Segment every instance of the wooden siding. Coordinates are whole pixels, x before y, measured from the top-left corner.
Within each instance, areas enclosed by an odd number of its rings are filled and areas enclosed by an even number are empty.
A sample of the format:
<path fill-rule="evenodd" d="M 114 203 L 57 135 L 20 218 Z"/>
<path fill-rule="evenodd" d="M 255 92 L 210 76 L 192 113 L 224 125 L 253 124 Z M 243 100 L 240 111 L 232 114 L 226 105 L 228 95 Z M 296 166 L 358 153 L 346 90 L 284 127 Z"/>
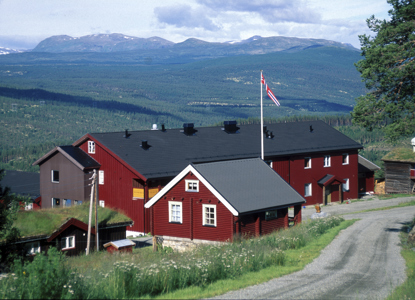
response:
<path fill-rule="evenodd" d="M 57 153 L 40 165 L 40 192 L 42 196 L 42 208 L 52 208 L 52 198 L 67 199 L 71 199 L 71 203 L 73 206 L 74 200 L 89 201 L 90 197 L 90 186 L 87 185 L 92 182 L 90 179 L 92 174 L 89 174 L 83 171 L 76 166 L 63 155 L 58 152 Z M 51 177 L 51 170 L 55 170 L 59 171 L 59 183 L 52 182 Z"/>
<path fill-rule="evenodd" d="M 199 192 L 185 192 L 185 179 L 196 179 L 194 175 L 188 174 L 168 192 L 165 196 L 152 206 L 152 232 L 156 235 L 216 241 L 224 241 L 233 239 L 233 216 L 229 210 L 199 181 Z M 203 225 L 203 204 L 216 205 L 216 226 L 207 226 Z M 169 222 L 169 201 L 182 203 L 182 223 L 173 223 Z"/>
<path fill-rule="evenodd" d="M 386 162 L 386 160 L 384 164 L 385 168 L 385 193 L 411 193 L 412 189 L 411 181 L 410 176 L 411 164 L 407 163 L 391 162 Z"/>
<path fill-rule="evenodd" d="M 304 191 L 304 186 L 307 182 L 312 184 L 312 195 L 305 197 L 306 201 L 306 205 L 311 205 L 319 203 L 323 203 L 323 187 L 317 183 L 326 175 L 330 174 L 342 179 L 349 178 L 349 191 L 339 192 L 339 185 L 333 185 L 332 190 L 331 198 L 331 202 L 341 201 L 341 199 L 354 199 L 358 198 L 358 155 L 357 151 L 349 152 L 349 164 L 343 164 L 343 159 L 344 150 L 337 152 L 333 152 L 321 153 L 317 155 L 308 155 L 308 154 L 289 157 L 284 162 L 280 160 L 273 160 L 273 169 L 283 178 L 289 178 L 288 182 L 300 195 L 305 196 Z M 330 155 L 331 164 L 330 167 L 324 167 L 324 155 Z M 305 157 L 311 157 L 311 168 L 305 168 L 304 161 Z M 289 169 L 289 175 L 285 174 Z M 285 166 L 289 163 L 289 167 Z"/>
<path fill-rule="evenodd" d="M 288 184 L 290 181 L 290 159 L 289 157 L 285 157 L 283 158 L 279 158 L 273 159 L 272 167 Z"/>
<path fill-rule="evenodd" d="M 118 161 L 114 156 L 105 149 L 97 142 L 95 142 L 95 154 L 88 154 L 101 164 L 100 170 L 104 171 L 105 180 L 103 185 L 98 185 L 99 189 L 99 200 L 104 200 L 106 207 L 117 209 L 132 219 L 134 222 L 133 226 L 127 229 L 130 230 L 144 233 L 150 231 L 145 226 L 145 219 L 144 204 L 145 199 L 133 200 L 133 179 L 139 180 L 138 176 L 123 164 Z M 86 141 L 79 147 L 86 152 L 88 151 L 88 142 Z"/>

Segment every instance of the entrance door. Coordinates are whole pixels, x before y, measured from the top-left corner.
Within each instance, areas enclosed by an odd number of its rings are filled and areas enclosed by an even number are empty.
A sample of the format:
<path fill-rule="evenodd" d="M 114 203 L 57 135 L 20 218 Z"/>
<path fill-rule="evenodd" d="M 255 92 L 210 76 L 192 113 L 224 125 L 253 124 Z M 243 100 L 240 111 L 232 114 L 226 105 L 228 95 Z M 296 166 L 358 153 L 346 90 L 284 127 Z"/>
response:
<path fill-rule="evenodd" d="M 325 187 L 325 205 L 328 205 L 326 204 L 331 203 L 331 186 L 329 185 Z"/>

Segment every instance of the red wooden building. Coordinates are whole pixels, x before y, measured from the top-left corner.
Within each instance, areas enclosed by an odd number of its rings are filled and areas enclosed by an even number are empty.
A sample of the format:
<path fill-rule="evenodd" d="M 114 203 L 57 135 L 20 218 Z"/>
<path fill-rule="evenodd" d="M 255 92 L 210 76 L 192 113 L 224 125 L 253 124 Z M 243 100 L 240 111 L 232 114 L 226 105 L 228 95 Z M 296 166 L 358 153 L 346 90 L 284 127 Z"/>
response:
<path fill-rule="evenodd" d="M 150 233 L 150 211 L 145 209 L 144 205 L 188 165 L 260 157 L 261 132 L 264 136 L 265 161 L 306 200 L 308 205 L 319 203 L 325 203 L 358 197 L 358 151 L 363 146 L 321 121 L 268 124 L 266 129 L 258 125 L 236 125 L 236 121 L 226 121 L 224 126 L 195 128 L 191 123 L 185 123 L 182 129 L 166 129 L 125 132 L 97 133 L 86 134 L 70 146 L 60 147 L 66 155 L 55 149 L 34 163 L 40 165 L 42 206 L 52 205 L 53 198 L 64 199 L 71 199 L 71 205 L 80 200 L 87 200 L 89 181 L 85 174 L 93 168 L 99 170 L 99 198 L 101 205 L 122 210 L 135 222 L 129 233 Z M 53 171 L 59 171 L 59 182 L 54 182 Z M 77 171 L 79 180 L 70 179 Z M 74 195 L 79 188 L 83 192 L 79 196 Z M 88 156 L 91 160 L 87 159 L 81 152 Z M 55 157 L 62 154 L 62 158 Z"/>
<path fill-rule="evenodd" d="M 294 221 L 297 223 L 301 222 L 301 207 L 306 200 L 289 185 L 261 159 L 257 158 L 201 164 L 192 164 L 187 167 L 144 206 L 151 210 L 151 232 L 156 235 L 162 236 L 164 240 L 171 238 L 181 238 L 186 241 L 208 240 L 213 241 L 231 241 L 235 235 L 259 236 L 279 229 L 288 227 L 288 207 L 294 206 Z"/>

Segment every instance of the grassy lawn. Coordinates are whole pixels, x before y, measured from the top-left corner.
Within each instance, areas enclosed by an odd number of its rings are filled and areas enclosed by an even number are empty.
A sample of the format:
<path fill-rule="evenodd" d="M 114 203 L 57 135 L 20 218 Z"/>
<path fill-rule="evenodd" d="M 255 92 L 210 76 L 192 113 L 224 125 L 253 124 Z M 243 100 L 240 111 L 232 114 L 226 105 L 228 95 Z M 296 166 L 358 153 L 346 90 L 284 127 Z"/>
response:
<path fill-rule="evenodd" d="M 401 233 L 401 242 L 402 248 L 401 253 L 406 262 L 407 270 L 406 269 L 407 276 L 407 280 L 402 285 L 395 289 L 391 295 L 387 298 L 388 300 L 403 299 L 415 299 L 415 243 L 408 242 L 408 232 L 415 224 L 415 218 L 412 223 L 403 228 L 403 230 Z"/>

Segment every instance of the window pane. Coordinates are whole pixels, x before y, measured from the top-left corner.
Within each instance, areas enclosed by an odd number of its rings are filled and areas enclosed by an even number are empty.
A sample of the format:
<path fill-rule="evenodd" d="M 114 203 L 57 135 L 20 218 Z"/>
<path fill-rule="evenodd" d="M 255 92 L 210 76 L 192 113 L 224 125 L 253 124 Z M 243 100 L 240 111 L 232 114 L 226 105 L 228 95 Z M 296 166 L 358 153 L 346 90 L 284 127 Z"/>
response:
<path fill-rule="evenodd" d="M 68 248 L 70 248 L 74 247 L 74 237 L 68 237 Z"/>

